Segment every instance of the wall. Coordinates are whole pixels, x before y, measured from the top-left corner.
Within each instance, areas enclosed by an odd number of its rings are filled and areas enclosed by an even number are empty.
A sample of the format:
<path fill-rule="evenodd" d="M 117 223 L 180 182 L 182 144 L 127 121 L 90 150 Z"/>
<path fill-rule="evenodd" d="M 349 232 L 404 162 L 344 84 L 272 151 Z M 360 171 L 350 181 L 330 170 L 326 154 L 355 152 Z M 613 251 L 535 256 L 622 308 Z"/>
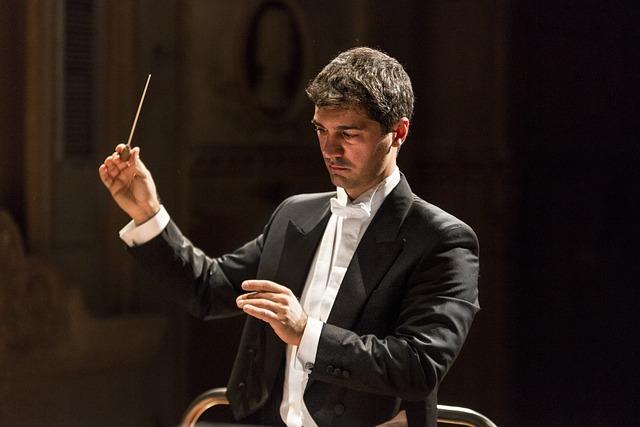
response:
<path fill-rule="evenodd" d="M 133 266 L 114 234 L 126 221 L 97 182 L 95 167 L 127 135 L 146 73 L 154 74 L 135 138 L 157 180 L 162 199 L 174 218 L 196 243 L 213 254 L 225 252 L 257 234 L 275 205 L 289 194 L 329 189 L 310 125 L 311 110 L 301 88 L 334 54 L 353 45 L 376 45 L 399 59 L 412 76 L 417 96 L 416 115 L 399 163 L 416 193 L 467 221 L 478 233 L 482 247 L 481 310 L 460 358 L 441 387 L 441 402 L 473 406 L 496 420 L 499 425 L 608 425 L 630 421 L 622 404 L 634 388 L 621 367 L 635 362 L 632 301 L 636 300 L 637 265 L 633 256 L 638 235 L 637 146 L 631 115 L 636 103 L 630 93 L 637 12 L 626 6 L 605 7 L 592 2 L 576 8 L 565 2 L 391 1 L 262 2 L 257 0 L 231 2 L 161 0 L 97 2 L 94 152 L 82 159 L 36 158 L 52 168 L 48 187 L 40 187 L 52 213 L 41 215 L 24 200 L 35 174 L 32 153 L 49 150 L 51 141 L 37 138 L 31 146 L 24 112 L 34 101 L 24 88 L 31 88 L 24 44 L 33 38 L 27 9 L 17 2 L 0 0 L 0 97 L 0 201 L 16 220 L 30 258 L 34 253 L 60 277 L 57 286 L 69 294 L 61 308 L 91 328 L 69 335 L 95 350 L 90 331 L 109 330 L 115 347 L 109 357 L 88 353 L 67 370 L 20 371 L 25 383 L 10 382 L 3 402 L 27 413 L 26 399 L 35 388 L 58 382 L 63 390 L 46 408 L 64 407 L 50 425 L 106 414 L 104 422 L 113 424 L 134 410 L 138 425 L 171 425 L 191 398 L 208 388 L 226 383 L 242 318 L 213 322 L 196 322 L 155 294 L 152 281 Z M 145 360 L 129 360 L 122 353 L 134 344 L 122 339 L 132 327 L 157 347 Z M 39 226 L 49 226 L 48 250 L 36 251 L 43 235 Z M 83 399 L 84 410 L 74 414 L 73 403 Z M 267 13 L 261 8 L 264 3 L 281 5 Z M 71 224 L 80 224 L 72 235 L 62 233 Z M 43 8 L 52 3 L 32 1 L 26 4 Z M 266 68 L 261 55 L 270 52 Z M 79 189 L 87 197 L 73 197 Z"/>
<path fill-rule="evenodd" d="M 636 418 L 631 403 L 637 390 L 628 372 L 638 359 L 636 321 L 638 269 L 635 246 L 640 236 L 638 217 L 640 212 L 637 123 L 634 116 L 637 73 L 638 8 L 635 2 L 619 2 L 614 4 L 522 1 L 513 10 L 511 51 L 512 79 L 511 131 L 518 175 L 519 196 L 513 214 L 516 224 L 513 240 L 513 303 L 510 317 L 514 342 L 514 406 L 522 420 L 519 425 L 571 425 L 612 426 L 633 424 Z"/>
<path fill-rule="evenodd" d="M 23 134 L 22 125 L 24 105 L 24 59 L 22 55 L 24 47 L 24 41 L 22 37 L 24 30 L 24 9 L 16 6 L 17 2 L 10 0 L 1 0 L 0 5 L 0 77 L 0 99 L 4 100 L 0 104 L 0 206 L 11 210 L 19 221 L 20 225 L 24 226 L 23 189 L 21 185 L 23 170 Z"/>

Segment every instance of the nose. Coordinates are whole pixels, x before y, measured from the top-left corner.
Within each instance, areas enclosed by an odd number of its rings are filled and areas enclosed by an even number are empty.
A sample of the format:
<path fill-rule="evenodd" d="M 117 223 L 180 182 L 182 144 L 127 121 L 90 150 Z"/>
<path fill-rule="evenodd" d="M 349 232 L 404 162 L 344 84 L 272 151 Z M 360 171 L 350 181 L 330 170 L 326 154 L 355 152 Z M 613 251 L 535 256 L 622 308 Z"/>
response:
<path fill-rule="evenodd" d="M 320 137 L 321 150 L 324 156 L 328 158 L 333 158 L 341 156 L 343 152 L 343 148 L 340 139 L 339 135 L 327 133 L 329 134 Z"/>

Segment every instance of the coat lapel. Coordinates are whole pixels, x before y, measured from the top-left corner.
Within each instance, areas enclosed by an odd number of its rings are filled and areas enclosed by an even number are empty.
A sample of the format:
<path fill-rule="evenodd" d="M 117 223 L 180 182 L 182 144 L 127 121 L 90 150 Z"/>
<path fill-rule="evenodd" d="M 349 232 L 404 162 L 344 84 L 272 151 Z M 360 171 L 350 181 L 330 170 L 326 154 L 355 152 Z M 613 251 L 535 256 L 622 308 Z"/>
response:
<path fill-rule="evenodd" d="M 322 237 L 330 216 L 328 196 L 326 202 L 317 209 L 296 220 L 289 220 L 285 233 L 282 252 L 274 280 L 278 284 L 289 287 L 296 296 L 300 298 L 312 260 L 319 242 Z M 284 356 L 285 345 L 270 328 L 261 323 L 265 336 L 265 359 L 271 361 L 265 368 L 263 374 L 267 389 L 273 388 L 279 362 Z"/>
<path fill-rule="evenodd" d="M 326 206 L 322 209 L 309 215 L 305 220 L 297 224 L 292 220 L 288 223 L 282 253 L 276 275 L 276 282 L 290 288 L 295 295 L 300 298 L 312 260 L 325 229 L 330 216 L 328 201 Z"/>
<path fill-rule="evenodd" d="M 406 180 L 403 175 L 400 182 L 385 200 L 364 235 L 350 263 L 331 311 L 327 323 L 346 328 L 352 327 L 357 320 L 363 307 L 372 291 L 376 288 L 399 254 L 405 241 L 397 236 L 404 219 L 411 205 L 412 193 Z"/>

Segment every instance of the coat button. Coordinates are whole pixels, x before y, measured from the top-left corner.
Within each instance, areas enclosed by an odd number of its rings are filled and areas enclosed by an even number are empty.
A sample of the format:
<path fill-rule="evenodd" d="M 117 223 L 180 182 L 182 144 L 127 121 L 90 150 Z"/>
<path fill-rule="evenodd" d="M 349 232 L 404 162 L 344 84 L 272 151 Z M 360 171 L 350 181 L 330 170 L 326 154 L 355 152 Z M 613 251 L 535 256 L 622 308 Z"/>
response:
<path fill-rule="evenodd" d="M 350 372 L 347 370 L 343 370 L 342 373 L 342 377 L 346 379 L 348 379 L 350 376 Z"/>
<path fill-rule="evenodd" d="M 342 370 L 339 368 L 335 368 L 333 372 L 333 375 L 337 377 L 341 376 Z"/>
<path fill-rule="evenodd" d="M 240 390 L 244 389 L 246 385 L 244 382 L 241 382 L 237 384 L 237 388 Z"/>
<path fill-rule="evenodd" d="M 333 365 L 328 365 L 326 369 L 326 372 L 330 374 L 333 374 L 334 369 Z"/>
<path fill-rule="evenodd" d="M 345 413 L 345 408 L 343 404 L 336 404 L 334 408 L 334 413 L 339 416 Z"/>

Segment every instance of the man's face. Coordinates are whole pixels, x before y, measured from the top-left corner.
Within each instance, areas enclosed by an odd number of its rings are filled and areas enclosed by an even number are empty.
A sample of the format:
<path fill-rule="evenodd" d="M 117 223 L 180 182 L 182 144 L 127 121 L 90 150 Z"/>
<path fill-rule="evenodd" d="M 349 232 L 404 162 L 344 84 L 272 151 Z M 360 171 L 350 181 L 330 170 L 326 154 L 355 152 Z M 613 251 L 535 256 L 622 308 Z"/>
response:
<path fill-rule="evenodd" d="M 380 124 L 367 116 L 361 109 L 352 108 L 316 107 L 312 122 L 315 127 L 323 158 L 333 184 L 345 189 L 350 198 L 354 199 L 383 180 L 393 172 L 398 148 L 404 136 L 398 137 L 398 131 L 384 133 Z M 404 129 L 409 128 L 407 119 Z"/>

